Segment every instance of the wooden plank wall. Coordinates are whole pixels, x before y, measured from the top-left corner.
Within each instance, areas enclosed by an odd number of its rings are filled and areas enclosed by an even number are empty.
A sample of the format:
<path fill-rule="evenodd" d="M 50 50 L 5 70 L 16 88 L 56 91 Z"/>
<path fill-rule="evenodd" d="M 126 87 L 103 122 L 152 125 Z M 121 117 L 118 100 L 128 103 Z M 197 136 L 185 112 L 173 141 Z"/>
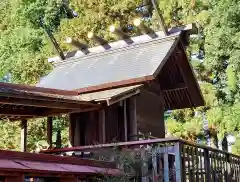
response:
<path fill-rule="evenodd" d="M 70 143 L 74 146 L 90 145 L 97 144 L 117 142 L 122 142 L 130 140 L 136 140 L 138 132 L 137 124 L 136 111 L 136 103 L 135 96 L 126 100 L 119 102 L 107 107 L 103 108 L 100 110 L 82 113 L 77 113 L 69 115 L 69 135 Z M 136 138 L 131 138 L 132 135 Z"/>
<path fill-rule="evenodd" d="M 119 103 L 116 103 L 106 108 L 106 119 L 105 124 L 106 130 L 106 143 L 119 142 L 120 140 L 120 136 L 119 119 L 119 113 L 118 115 L 119 109 Z"/>
<path fill-rule="evenodd" d="M 163 138 L 165 137 L 165 133 L 164 112 L 164 104 L 161 98 L 153 93 L 146 91 L 148 90 L 142 89 L 139 96 L 137 98 L 137 106 L 136 110 L 137 112 L 138 130 L 142 133 L 147 134 L 151 132 L 152 136 Z"/>

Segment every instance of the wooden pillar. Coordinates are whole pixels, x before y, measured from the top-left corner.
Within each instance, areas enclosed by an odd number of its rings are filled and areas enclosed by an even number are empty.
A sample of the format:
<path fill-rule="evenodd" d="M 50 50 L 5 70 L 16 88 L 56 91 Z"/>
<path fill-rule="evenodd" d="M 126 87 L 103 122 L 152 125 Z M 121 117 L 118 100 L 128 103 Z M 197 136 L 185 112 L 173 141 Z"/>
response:
<path fill-rule="evenodd" d="M 68 118 L 69 122 L 69 139 L 70 147 L 74 146 L 74 142 L 75 128 L 75 123 L 76 125 L 75 119 L 75 115 L 73 114 L 69 114 Z"/>
<path fill-rule="evenodd" d="M 52 117 L 48 117 L 47 120 L 47 142 L 49 146 L 49 148 L 52 148 L 52 137 L 53 123 L 53 118 Z"/>
<path fill-rule="evenodd" d="M 101 109 L 99 112 L 99 141 L 101 144 L 106 143 L 106 125 L 105 121 L 106 121 L 105 109 Z"/>
<path fill-rule="evenodd" d="M 27 150 L 27 120 L 22 120 L 21 123 L 21 152 L 26 152 Z"/>
<path fill-rule="evenodd" d="M 128 139 L 131 141 L 136 140 L 138 140 L 137 134 L 138 134 L 137 124 L 136 107 L 136 97 L 134 96 L 130 98 L 129 97 L 127 104 L 127 108 L 128 122 L 129 128 L 128 126 L 129 132 L 128 130 L 129 135 Z"/>
<path fill-rule="evenodd" d="M 61 148 L 62 146 L 61 132 L 62 131 L 58 129 L 56 139 L 56 148 Z"/>
<path fill-rule="evenodd" d="M 124 114 L 123 112 L 124 118 L 124 140 L 125 142 L 128 141 L 128 130 L 127 115 L 127 104 L 126 100 L 123 100 L 123 106 L 124 112 L 123 110 Z"/>
<path fill-rule="evenodd" d="M 80 138 L 81 136 L 80 128 L 81 126 L 79 115 L 78 114 L 78 118 L 76 118 L 75 123 L 74 138 L 74 146 L 80 146 L 81 140 Z"/>

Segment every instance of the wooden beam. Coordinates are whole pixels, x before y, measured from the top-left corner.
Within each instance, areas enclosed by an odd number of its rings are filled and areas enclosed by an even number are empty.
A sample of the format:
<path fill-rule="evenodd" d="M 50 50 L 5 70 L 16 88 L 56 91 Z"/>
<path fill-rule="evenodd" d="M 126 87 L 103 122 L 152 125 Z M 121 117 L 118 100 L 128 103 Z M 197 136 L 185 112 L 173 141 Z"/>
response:
<path fill-rule="evenodd" d="M 12 97 L 8 97 L 0 96 L 0 104 L 20 105 L 27 106 L 43 107 L 50 108 L 68 109 L 77 109 L 84 108 L 88 105 L 84 104 L 84 106 L 81 102 L 81 101 L 78 103 L 74 103 L 59 101 L 55 100 L 57 101 L 40 100 L 26 99 Z M 92 105 L 94 107 L 97 105 Z M 90 103 L 88 104 L 91 105 Z"/>
<path fill-rule="evenodd" d="M 52 134 L 53 130 L 52 132 L 53 128 L 53 118 L 52 117 L 48 117 L 47 120 L 47 142 L 49 146 L 49 148 L 52 148 Z"/>
<path fill-rule="evenodd" d="M 27 150 L 27 120 L 22 120 L 21 123 L 21 152 L 26 152 Z"/>
<path fill-rule="evenodd" d="M 122 96 L 114 98 L 112 98 L 108 100 L 107 101 L 108 106 L 112 105 L 126 99 L 135 96 L 133 95 L 137 95 L 141 92 L 139 91 L 141 90 L 137 89 L 132 91 L 128 93 L 127 93 Z"/>
<path fill-rule="evenodd" d="M 5 106 L 0 107 L 0 116 L 22 116 L 26 117 L 28 116 L 33 117 L 42 116 L 54 116 L 60 114 L 75 112 L 85 112 L 93 109 L 94 110 L 98 108 L 89 108 L 74 110 L 76 109 L 63 109 L 41 108 L 43 107 L 37 108 L 30 108 L 26 107 L 20 108 L 16 108 L 19 106 L 14 106 L 14 105 L 9 108 L 10 107 L 3 107 Z"/>
<path fill-rule="evenodd" d="M 69 178 L 70 177 L 64 177 L 66 178 L 62 178 L 61 177 L 60 182 L 78 182 L 78 178 L 77 177 L 73 177 Z"/>
<path fill-rule="evenodd" d="M 7 176 L 5 180 L 5 182 L 24 182 L 25 180 L 25 178 L 23 174 L 18 175 L 20 176 Z"/>
<path fill-rule="evenodd" d="M 37 116 L 38 114 L 35 109 L 36 108 L 21 108 L 12 106 L 8 107 L 3 106 L 1 107 L 0 108 L 0 116 Z M 43 109 L 42 107 L 41 109 Z M 39 113 L 40 115 L 40 112 Z"/>
<path fill-rule="evenodd" d="M 24 92 L 28 91 L 28 93 L 41 93 L 52 94 L 68 96 L 74 96 L 78 95 L 78 93 L 74 91 L 63 90 L 47 88 L 33 86 L 20 84 L 5 83 L 1 82 L 0 85 L 1 88 L 5 88 L 11 91 L 19 92 L 18 91 Z"/>
<path fill-rule="evenodd" d="M 49 108 L 47 108 L 45 109 L 47 110 L 40 114 L 39 113 L 34 115 L 35 114 L 29 115 L 23 115 L 15 114 L 7 115 L 3 114 L 1 115 L 0 113 L 0 118 L 5 116 L 5 118 L 10 118 L 11 121 L 17 121 L 21 119 L 25 119 L 38 118 L 49 116 L 55 116 L 63 114 L 79 113 L 93 111 L 98 109 L 102 106 L 100 105 L 97 106 L 99 107 L 93 107 L 82 109 L 70 109 L 72 110 L 65 109 L 61 109 L 53 111 Z M 1 113 L 1 109 L 0 111 Z"/>

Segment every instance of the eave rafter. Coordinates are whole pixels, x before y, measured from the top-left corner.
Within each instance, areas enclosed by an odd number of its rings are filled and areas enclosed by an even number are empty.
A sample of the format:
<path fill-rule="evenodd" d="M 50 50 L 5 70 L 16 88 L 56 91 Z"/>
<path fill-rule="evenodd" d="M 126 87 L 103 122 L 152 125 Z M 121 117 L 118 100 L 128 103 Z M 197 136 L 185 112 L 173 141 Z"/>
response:
<path fill-rule="evenodd" d="M 0 118 L 4 119 L 5 118 L 12 120 L 16 120 L 33 118 L 59 115 L 68 113 L 81 112 L 85 112 L 98 109 L 102 106 L 94 103 L 77 100 L 77 96 L 61 96 L 59 97 L 55 95 L 40 95 L 43 93 L 36 93 L 14 92 L 0 92 Z"/>

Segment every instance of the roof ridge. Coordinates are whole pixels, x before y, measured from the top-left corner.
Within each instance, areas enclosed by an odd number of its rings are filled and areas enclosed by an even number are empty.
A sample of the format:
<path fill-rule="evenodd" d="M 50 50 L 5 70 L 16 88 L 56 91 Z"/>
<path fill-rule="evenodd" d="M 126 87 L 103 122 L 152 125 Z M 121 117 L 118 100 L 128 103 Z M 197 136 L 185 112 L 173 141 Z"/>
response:
<path fill-rule="evenodd" d="M 160 42 L 166 42 L 174 39 L 178 39 L 179 38 L 179 34 L 175 35 L 173 35 L 165 37 L 158 38 L 150 40 L 146 40 L 145 42 L 138 42 L 122 47 L 115 48 L 107 50 L 100 52 L 93 52 L 90 54 L 77 57 L 73 57 L 66 60 L 62 60 L 57 62 L 56 64 L 57 68 L 58 66 L 67 65 L 71 63 L 73 63 L 81 61 L 80 59 L 92 58 L 97 57 L 101 57 L 107 55 L 116 53 L 118 51 L 122 51 L 135 49 L 144 46 L 146 46 L 146 44 L 153 45 L 154 45 Z"/>

